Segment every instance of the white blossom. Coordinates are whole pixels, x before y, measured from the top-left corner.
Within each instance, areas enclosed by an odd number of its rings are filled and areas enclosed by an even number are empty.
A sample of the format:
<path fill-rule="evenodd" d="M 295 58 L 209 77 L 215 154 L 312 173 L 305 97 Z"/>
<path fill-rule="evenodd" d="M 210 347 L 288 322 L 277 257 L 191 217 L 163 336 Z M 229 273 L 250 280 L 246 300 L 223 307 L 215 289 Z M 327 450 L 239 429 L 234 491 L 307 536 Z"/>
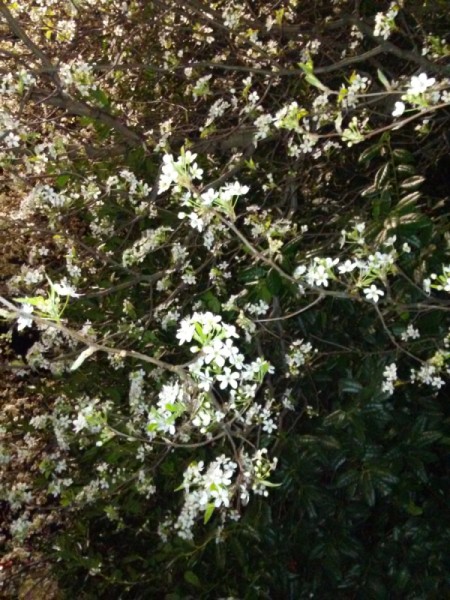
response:
<path fill-rule="evenodd" d="M 427 89 L 435 84 L 436 80 L 435 78 L 428 78 L 425 72 L 420 74 L 421 75 L 411 77 L 410 85 L 408 89 L 407 94 L 414 95 L 418 95 L 424 93 Z"/>
<path fill-rule="evenodd" d="M 18 331 L 22 331 L 24 328 L 32 326 L 33 320 L 30 315 L 32 314 L 34 309 L 32 305 L 24 303 L 20 310 L 19 317 L 17 321 L 17 327 Z"/>
<path fill-rule="evenodd" d="M 398 102 L 395 102 L 395 107 L 393 113 L 392 111 L 392 116 L 396 117 L 400 116 L 404 113 L 405 109 L 406 108 L 404 103 L 400 101 L 396 101 Z"/>
<path fill-rule="evenodd" d="M 366 296 L 366 300 L 371 300 L 376 303 L 377 303 L 380 297 L 384 296 L 384 291 L 383 291 L 379 289 L 373 284 L 368 288 L 364 288 L 363 291 Z"/>
<path fill-rule="evenodd" d="M 177 332 L 176 336 L 179 341 L 180 346 L 185 343 L 191 342 L 195 331 L 195 323 L 188 319 L 183 319 L 180 324 L 180 326 Z"/>
<path fill-rule="evenodd" d="M 238 382 L 240 378 L 240 374 L 238 372 L 232 371 L 229 367 L 225 367 L 223 371 L 217 378 L 220 383 L 219 387 L 223 390 L 229 387 L 236 389 L 238 385 Z"/>

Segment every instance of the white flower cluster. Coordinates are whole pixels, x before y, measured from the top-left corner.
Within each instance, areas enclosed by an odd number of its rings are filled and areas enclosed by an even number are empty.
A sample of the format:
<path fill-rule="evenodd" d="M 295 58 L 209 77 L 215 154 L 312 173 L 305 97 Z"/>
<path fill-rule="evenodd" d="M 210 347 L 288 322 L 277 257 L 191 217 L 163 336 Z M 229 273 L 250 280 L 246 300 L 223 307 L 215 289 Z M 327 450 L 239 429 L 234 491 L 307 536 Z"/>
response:
<path fill-rule="evenodd" d="M 319 136 L 315 133 L 311 131 L 311 125 L 316 124 L 317 120 L 313 115 L 312 123 L 307 117 L 309 111 L 299 106 L 297 102 L 293 101 L 279 109 L 274 116 L 267 114 L 261 114 L 254 120 L 253 124 L 256 130 L 252 137 L 255 144 L 260 140 L 264 139 L 270 135 L 272 126 L 276 129 L 284 129 L 295 134 L 289 138 L 287 144 L 287 151 L 289 156 L 299 156 L 303 154 L 311 153 L 319 140 Z M 314 157 L 320 156 L 320 152 L 316 155 L 314 153 Z"/>
<path fill-rule="evenodd" d="M 0 95 L 10 96 L 14 94 L 18 94 L 21 95 L 36 82 L 36 77 L 24 69 L 21 69 L 15 76 L 11 73 L 6 73 L 2 78 L 0 85 Z"/>
<path fill-rule="evenodd" d="M 358 118 L 357 116 L 353 116 L 347 126 L 342 132 L 340 129 L 340 125 L 341 119 L 340 117 L 336 120 L 337 128 L 342 137 L 342 140 L 347 142 L 348 148 L 355 144 L 361 143 L 365 138 L 364 134 L 367 130 L 368 117 Z"/>
<path fill-rule="evenodd" d="M 20 134 L 23 131 L 21 123 L 4 110 L 0 110 L 0 139 L 3 144 L 9 149 L 15 148 L 19 146 L 20 142 Z"/>
<path fill-rule="evenodd" d="M 222 116 L 230 106 L 230 103 L 222 98 L 220 98 L 213 103 L 209 110 L 207 118 L 204 125 L 201 130 L 205 129 L 211 125 L 215 120 Z"/>
<path fill-rule="evenodd" d="M 28 535 L 31 528 L 32 524 L 28 517 L 30 515 L 26 512 L 13 521 L 9 527 L 9 530 L 14 539 L 23 542 Z"/>
<path fill-rule="evenodd" d="M 223 24 L 227 27 L 232 30 L 237 29 L 240 23 L 240 21 L 244 14 L 244 7 L 242 6 L 237 7 L 232 4 L 228 5 L 230 6 L 226 6 L 222 12 Z"/>
<path fill-rule="evenodd" d="M 299 121 L 305 114 L 306 111 L 301 109 L 296 101 L 294 101 L 280 109 L 275 115 L 274 120 L 273 118 L 274 126 L 278 129 L 287 129 L 291 131 L 295 131 L 300 132 L 302 131 L 300 126 Z"/>
<path fill-rule="evenodd" d="M 179 199 L 182 206 L 192 208 L 191 212 L 180 211 L 177 216 L 181 219 L 188 219 L 191 227 L 201 233 L 209 226 L 204 235 L 204 244 L 208 249 L 212 249 L 216 234 L 225 227 L 222 223 L 212 223 L 213 215 L 212 208 L 223 213 L 229 218 L 235 220 L 234 207 L 238 197 L 244 195 L 249 191 L 249 187 L 241 184 L 237 181 L 227 183 L 218 189 L 209 188 L 202 192 L 195 189 L 193 181 L 202 179 L 203 170 L 199 168 L 195 160 L 197 156 L 189 151 L 182 152 L 176 161 L 171 154 L 164 155 L 158 193 L 162 193 L 170 189 L 176 194 L 184 193 Z"/>
<path fill-rule="evenodd" d="M 201 77 L 197 79 L 194 86 L 191 87 L 191 92 L 195 100 L 201 97 L 205 97 L 211 95 L 212 93 L 209 86 L 209 82 L 213 75 L 209 74 Z M 192 76 L 192 70 L 185 69 L 185 74 L 188 76 Z"/>
<path fill-rule="evenodd" d="M 141 199 L 147 197 L 150 192 L 150 189 L 147 183 L 140 179 L 138 179 L 134 173 L 127 169 L 122 169 L 118 175 L 109 176 L 106 182 L 106 188 L 109 193 L 114 190 L 125 191 L 128 196 L 135 197 Z"/>
<path fill-rule="evenodd" d="M 314 353 L 317 352 L 309 342 L 304 342 L 304 340 L 296 340 L 290 344 L 289 351 L 286 356 L 286 361 L 290 376 L 298 376 L 300 373 L 300 367 L 306 364 L 311 358 Z"/>
<path fill-rule="evenodd" d="M 148 498 L 153 495 L 156 491 L 156 486 L 154 485 L 153 478 L 143 469 L 138 470 L 138 477 L 136 483 L 136 488 L 138 492 Z"/>
<path fill-rule="evenodd" d="M 338 100 L 344 108 L 355 108 L 358 102 L 358 93 L 365 92 L 370 84 L 370 79 L 355 72 L 349 77 L 349 86 L 342 85 L 339 93 Z"/>
<path fill-rule="evenodd" d="M 26 483 L 22 482 L 17 482 L 9 490 L 1 489 L 1 493 L 2 499 L 6 500 L 9 503 L 12 510 L 18 510 L 22 505 L 32 502 L 33 496 Z"/>
<path fill-rule="evenodd" d="M 232 480 L 238 465 L 225 455 L 221 455 L 206 468 L 203 461 L 189 465 L 184 474 L 183 482 L 179 489 L 183 490 L 185 495 L 183 507 L 174 525 L 180 537 L 189 540 L 193 539 L 193 528 L 198 517 L 202 512 L 206 512 L 210 505 L 209 510 L 223 506 L 226 508 L 230 506 L 230 502 L 234 492 Z"/>
<path fill-rule="evenodd" d="M 157 407 L 151 407 L 149 411 L 147 430 L 149 436 L 152 440 L 158 433 L 165 435 L 176 435 L 176 421 L 186 410 L 188 399 L 188 395 L 184 387 L 177 382 L 165 384 L 158 396 Z"/>
<path fill-rule="evenodd" d="M 92 67 L 93 66 L 80 59 L 67 64 L 65 63 L 60 64 L 59 69 L 59 75 L 62 85 L 68 90 L 73 87 L 83 96 L 88 96 L 92 90 L 98 89 L 96 83 Z"/>
<path fill-rule="evenodd" d="M 424 40 L 422 50 L 421 52 L 422 56 L 429 56 L 430 58 L 437 59 L 450 55 L 450 45 L 445 37 L 440 38 L 439 36 L 431 35 L 427 35 Z"/>
<path fill-rule="evenodd" d="M 439 389 L 444 386 L 445 382 L 443 378 L 440 375 L 440 368 L 436 365 L 426 362 L 417 370 L 411 370 L 411 375 L 410 379 L 412 383 L 418 382 L 422 384 L 429 385 L 435 389 Z M 448 371 L 446 376 L 450 375 Z"/>
<path fill-rule="evenodd" d="M 420 337 L 420 333 L 418 329 L 416 328 L 411 324 L 409 324 L 405 331 L 401 333 L 401 340 L 405 342 L 411 339 L 419 339 Z"/>
<path fill-rule="evenodd" d="M 163 164 L 159 184 L 158 194 L 160 194 L 168 190 L 174 185 L 174 191 L 179 193 L 185 187 L 189 187 L 192 180 L 202 180 L 203 170 L 199 167 L 195 161 L 197 155 L 188 150 L 180 155 L 176 161 L 170 153 L 163 156 Z"/>
<path fill-rule="evenodd" d="M 184 505 L 173 527 L 180 537 L 189 540 L 193 539 L 193 529 L 199 517 L 203 513 L 205 523 L 209 520 L 215 509 L 221 509 L 222 519 L 228 518 L 235 520 L 239 518 L 239 513 L 231 508 L 231 502 L 238 493 L 241 504 L 245 505 L 249 502 L 250 491 L 259 495 L 268 496 L 268 487 L 276 487 L 267 480 L 277 465 L 277 459 L 269 460 L 267 449 L 256 450 L 253 456 L 241 451 L 239 458 L 239 464 L 222 454 L 205 469 L 205 465 L 203 461 L 189 465 L 184 474 L 182 484 L 178 489 L 184 491 Z M 158 533 L 166 540 L 168 532 L 172 527 L 171 519 L 167 518 Z"/>
<path fill-rule="evenodd" d="M 125 266 L 131 266 L 140 263 L 153 251 L 166 241 L 168 235 L 172 230 L 172 228 L 167 226 L 161 226 L 153 230 L 150 229 L 143 231 L 140 238 L 129 248 L 124 251 L 122 257 L 122 264 Z"/>
<path fill-rule="evenodd" d="M 144 394 L 144 381 L 145 373 L 143 369 L 138 369 L 140 370 L 131 372 L 129 376 L 130 380 L 129 399 L 130 406 L 134 414 L 142 414 L 145 409 L 142 403 L 143 398 Z"/>
<path fill-rule="evenodd" d="M 391 33 L 395 30 L 395 19 L 403 3 L 401 0 L 396 2 L 391 2 L 389 8 L 386 12 L 378 12 L 375 17 L 374 36 L 381 37 L 386 40 L 390 37 Z"/>
<path fill-rule="evenodd" d="M 338 257 L 335 259 L 314 257 L 308 268 L 306 265 L 301 265 L 296 268 L 293 274 L 296 279 L 304 278 L 309 286 L 314 287 L 328 287 L 329 283 L 329 279 L 336 279 L 332 269 L 339 261 Z"/>
<path fill-rule="evenodd" d="M 405 94 L 401 96 L 401 101 L 395 102 L 395 107 L 392 116 L 397 117 L 401 116 L 407 108 L 405 102 L 409 103 L 414 107 L 427 107 L 430 103 L 435 104 L 441 100 L 446 101 L 447 96 L 435 89 L 428 92 L 429 88 L 434 88 L 437 80 L 433 77 L 429 77 L 423 72 L 416 76 L 412 76 L 408 87 Z"/>
<path fill-rule="evenodd" d="M 342 230 L 341 246 L 348 244 L 353 245 L 353 256 L 341 262 L 339 258 L 321 257 L 314 257 L 309 264 L 301 264 L 293 271 L 293 277 L 299 281 L 299 290 L 304 293 L 303 283 L 312 288 L 328 287 L 331 280 L 345 285 L 349 287 L 362 289 L 366 299 L 375 303 L 384 295 L 384 291 L 372 283 L 377 279 L 385 280 L 388 275 L 395 272 L 395 261 L 397 257 L 397 253 L 393 246 L 396 239 L 395 236 L 384 241 L 383 247 L 390 247 L 389 251 L 376 251 L 372 254 L 368 254 L 368 249 L 362 247 L 366 244 L 363 235 L 365 227 L 364 223 L 356 223 L 352 231 Z M 343 275 L 348 277 L 342 279 Z"/>
<path fill-rule="evenodd" d="M 411 382 L 417 380 L 421 383 L 430 385 L 436 389 L 440 389 L 445 383 L 444 377 L 446 378 L 450 377 L 450 353 L 448 350 L 450 338 L 450 332 L 444 340 L 444 349 L 438 349 L 421 367 L 418 371 L 412 370 L 411 375 Z"/>
<path fill-rule="evenodd" d="M 244 306 L 244 309 L 250 314 L 254 316 L 261 316 L 265 314 L 266 314 L 269 309 L 269 304 L 263 300 L 262 299 L 255 303 L 249 303 Z"/>
<path fill-rule="evenodd" d="M 384 291 L 378 288 L 373 283 L 368 287 L 364 287 L 376 278 L 382 278 L 393 269 L 394 263 L 394 259 L 392 254 L 385 254 L 378 252 L 364 260 L 357 258 L 353 260 L 348 259 L 337 267 L 339 275 L 353 272 L 357 269 L 357 273 L 352 278 L 350 285 L 363 288 L 363 292 L 367 300 L 376 302 L 384 295 Z M 339 259 L 323 258 L 315 257 L 309 266 L 303 265 L 299 265 L 294 271 L 293 276 L 300 281 L 305 281 L 309 287 L 328 287 L 330 280 L 338 281 L 338 276 L 333 269 L 339 262 Z M 304 291 L 302 285 L 300 285 L 300 291 Z"/>
<path fill-rule="evenodd" d="M 270 134 L 271 126 L 273 122 L 273 117 L 269 114 L 261 114 L 255 119 L 254 124 L 256 131 L 253 137 L 255 144 L 260 140 L 267 138 Z"/>
<path fill-rule="evenodd" d="M 198 398 L 199 404 L 195 411 L 194 416 L 191 421 L 192 425 L 198 428 L 202 434 L 208 434 L 208 430 L 212 423 L 213 424 L 219 423 L 224 419 L 225 415 L 221 410 L 214 408 L 209 398 L 206 394 L 201 394 Z"/>
<path fill-rule="evenodd" d="M 62 136 L 55 135 L 51 141 L 46 141 L 35 145 L 30 154 L 24 157 L 24 164 L 27 172 L 36 174 L 38 175 L 44 173 L 48 167 L 48 163 L 55 161 L 65 162 L 67 158 L 66 139 Z"/>
<path fill-rule="evenodd" d="M 90 433 L 97 433 L 101 432 L 103 419 L 101 414 L 96 407 L 98 400 L 90 401 L 89 399 L 85 399 L 83 403 L 86 404 L 81 408 L 80 408 L 76 417 L 72 422 L 73 426 L 73 430 L 75 433 L 79 433 L 84 430 L 88 431 Z"/>
<path fill-rule="evenodd" d="M 182 211 L 178 212 L 178 218 L 183 219 L 188 218 L 192 228 L 202 232 L 208 224 L 209 226 L 204 235 L 204 243 L 206 247 L 210 249 L 215 239 L 215 234 L 224 225 L 211 223 L 212 215 L 211 208 L 220 211 L 233 220 L 235 219 L 234 210 L 236 200 L 239 196 L 244 195 L 249 191 L 248 186 L 244 186 L 236 181 L 224 185 L 217 190 L 210 188 L 201 193 L 197 193 L 193 195 L 189 192 L 182 198 L 182 205 L 191 207 L 193 210 L 189 213 Z"/>
<path fill-rule="evenodd" d="M 63 42 L 68 42 L 72 41 L 75 36 L 77 27 L 77 22 L 73 19 L 62 19 L 57 22 L 56 31 L 57 40 Z"/>
<path fill-rule="evenodd" d="M 246 452 L 242 452 L 240 461 L 242 465 L 242 482 L 240 483 L 239 490 L 241 502 L 245 505 L 249 502 L 249 490 L 253 491 L 256 495 L 268 496 L 268 487 L 275 487 L 275 485 L 267 481 L 271 474 L 276 468 L 278 461 L 276 457 L 270 462 L 267 449 L 263 449 L 257 450 L 253 456 L 249 456 Z"/>
<path fill-rule="evenodd" d="M 391 396 L 394 392 L 394 386 L 397 379 L 397 367 L 395 363 L 390 363 L 392 364 L 386 366 L 383 373 L 384 380 L 382 386 L 382 391 L 387 393 Z"/>
<path fill-rule="evenodd" d="M 195 341 L 199 344 L 191 347 L 192 352 L 198 353 L 197 359 L 189 365 L 189 369 L 199 388 L 208 392 L 216 381 L 221 390 L 228 390 L 233 398 L 238 388 L 249 382 L 261 381 L 265 374 L 273 370 L 268 362 L 258 359 L 246 365 L 244 357 L 231 339 L 239 337 L 235 327 L 222 322 L 222 316 L 207 312 L 205 313 L 196 313 L 190 318 L 184 319 L 181 323 L 177 335 L 180 344 Z"/>
<path fill-rule="evenodd" d="M 447 265 L 442 267 L 443 273 L 439 276 L 434 273 L 430 275 L 430 280 L 438 282 L 430 285 L 431 287 L 440 291 L 450 292 L 450 266 Z"/>
<path fill-rule="evenodd" d="M 278 427 L 274 419 L 273 411 L 271 409 L 270 404 L 264 408 L 260 413 L 260 418 L 262 427 L 262 431 L 266 432 L 269 436 L 275 431 L 276 431 Z"/>
<path fill-rule="evenodd" d="M 73 202 L 73 198 L 68 194 L 67 190 L 59 191 L 48 185 L 38 185 L 27 196 L 22 203 L 21 209 L 24 213 L 38 209 L 58 208 L 58 209 L 67 207 Z"/>
<path fill-rule="evenodd" d="M 4 145 L 5 145 L 7 149 L 13 149 L 19 147 L 20 143 L 20 136 L 12 132 L 8 132 L 1 140 Z"/>
<path fill-rule="evenodd" d="M 3 76 L 0 85 L 0 94 L 3 96 L 8 96 L 16 93 L 16 83 L 12 73 L 8 73 Z"/>

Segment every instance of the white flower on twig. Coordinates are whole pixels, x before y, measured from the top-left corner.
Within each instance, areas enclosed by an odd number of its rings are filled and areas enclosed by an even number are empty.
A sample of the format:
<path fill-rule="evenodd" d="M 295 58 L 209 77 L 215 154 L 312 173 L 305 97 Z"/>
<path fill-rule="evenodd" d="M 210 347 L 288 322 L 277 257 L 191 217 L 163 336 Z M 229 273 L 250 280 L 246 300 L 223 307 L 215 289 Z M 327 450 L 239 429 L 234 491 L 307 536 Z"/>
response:
<path fill-rule="evenodd" d="M 30 316 L 34 310 L 32 305 L 28 304 L 22 304 L 22 305 L 17 322 L 17 327 L 18 331 L 22 331 L 24 328 L 32 326 L 33 320 Z"/>
<path fill-rule="evenodd" d="M 407 92 L 412 95 L 418 95 L 425 92 L 427 89 L 435 84 L 436 80 L 435 78 L 428 78 L 425 72 L 417 76 L 413 76 L 411 79 L 410 86 Z"/>
<path fill-rule="evenodd" d="M 403 102 L 397 101 L 399 102 L 395 102 L 395 108 L 393 112 L 392 111 L 392 116 L 397 117 L 401 116 L 404 113 L 405 109 L 405 105 Z"/>
<path fill-rule="evenodd" d="M 384 296 L 384 292 L 376 287 L 373 283 L 369 288 L 365 288 L 363 291 L 366 296 L 366 300 L 371 300 L 376 303 L 377 303 L 380 297 Z"/>

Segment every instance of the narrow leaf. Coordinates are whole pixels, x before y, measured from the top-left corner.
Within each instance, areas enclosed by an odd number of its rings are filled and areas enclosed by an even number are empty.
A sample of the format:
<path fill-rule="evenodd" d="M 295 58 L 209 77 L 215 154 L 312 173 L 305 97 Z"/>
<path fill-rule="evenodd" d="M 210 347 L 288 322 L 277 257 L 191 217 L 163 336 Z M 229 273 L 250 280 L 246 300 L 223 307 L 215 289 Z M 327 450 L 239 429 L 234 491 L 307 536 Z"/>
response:
<path fill-rule="evenodd" d="M 390 84 L 383 72 L 379 69 L 377 69 L 377 75 L 380 82 L 385 88 L 388 92 L 392 91 L 391 85 Z"/>
<path fill-rule="evenodd" d="M 211 518 L 214 511 L 215 507 L 214 503 L 209 503 L 206 508 L 204 515 L 204 524 L 207 524 Z"/>

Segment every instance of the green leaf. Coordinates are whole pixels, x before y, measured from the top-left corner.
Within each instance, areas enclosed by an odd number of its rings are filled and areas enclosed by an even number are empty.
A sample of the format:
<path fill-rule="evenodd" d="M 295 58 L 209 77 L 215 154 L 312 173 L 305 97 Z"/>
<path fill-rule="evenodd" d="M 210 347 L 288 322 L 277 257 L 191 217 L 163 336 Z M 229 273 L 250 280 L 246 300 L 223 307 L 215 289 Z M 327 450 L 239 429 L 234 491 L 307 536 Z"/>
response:
<path fill-rule="evenodd" d="M 381 167 L 378 170 L 375 176 L 374 182 L 377 189 L 378 188 L 379 189 L 383 187 L 386 182 L 388 181 L 390 172 L 390 163 L 386 163 Z"/>
<path fill-rule="evenodd" d="M 298 66 L 302 69 L 305 74 L 305 78 L 308 83 L 322 91 L 329 92 L 329 88 L 324 85 L 313 73 L 313 65 L 311 61 L 307 63 L 298 63 Z"/>
<path fill-rule="evenodd" d="M 274 488 L 279 487 L 283 484 L 279 483 L 273 483 L 269 481 L 265 480 L 261 480 L 260 482 L 259 480 L 259 484 L 265 486 L 265 487 Z"/>
<path fill-rule="evenodd" d="M 312 60 L 307 61 L 309 62 L 303 63 L 297 63 L 298 65 L 305 74 L 312 74 L 313 72 L 313 64 Z"/>
<path fill-rule="evenodd" d="M 110 104 L 110 100 L 104 91 L 99 89 L 95 89 L 90 91 L 90 96 L 95 100 L 104 108 L 109 108 Z"/>
<path fill-rule="evenodd" d="M 387 91 L 390 92 L 392 91 L 392 88 L 389 82 L 383 72 L 379 69 L 377 69 L 377 75 L 380 82 Z"/>
<path fill-rule="evenodd" d="M 200 581 L 197 575 L 192 571 L 186 571 L 184 574 L 184 580 L 193 586 L 197 588 L 201 588 L 202 586 Z"/>
<path fill-rule="evenodd" d="M 29 297 L 17 298 L 13 299 L 17 302 L 24 303 L 34 306 L 41 307 L 47 302 L 47 299 L 42 296 L 37 296 L 35 297 Z"/>
<path fill-rule="evenodd" d="M 377 156 L 379 156 L 382 146 L 382 145 L 378 143 L 376 144 L 371 146 L 362 152 L 358 159 L 358 162 L 361 163 L 365 162 L 370 163 L 371 160 Z"/>
<path fill-rule="evenodd" d="M 222 305 L 219 299 L 215 296 L 211 290 L 209 290 L 201 296 L 201 299 L 205 304 L 210 311 L 217 314 L 221 312 Z"/>
<path fill-rule="evenodd" d="M 412 211 L 416 206 L 417 201 L 421 196 L 421 192 L 413 192 L 400 199 L 398 203 L 395 208 L 395 212 L 401 214 L 405 214 Z"/>
<path fill-rule="evenodd" d="M 403 163 L 414 163 L 414 157 L 412 153 L 406 150 L 397 148 L 392 151 L 393 158 L 397 161 Z"/>
<path fill-rule="evenodd" d="M 406 236 L 413 234 L 417 234 L 418 230 L 425 230 L 420 233 L 428 238 L 425 243 L 428 242 L 432 232 L 432 223 L 428 218 L 421 214 L 415 214 L 414 217 L 416 217 L 409 222 L 404 221 L 397 223 L 398 230 L 399 234 Z"/>
<path fill-rule="evenodd" d="M 406 511 L 410 514 L 414 516 L 419 516 L 423 514 L 423 509 L 415 504 L 414 502 L 410 501 L 405 507 Z"/>
<path fill-rule="evenodd" d="M 362 391 L 363 387 L 360 383 L 354 380 L 350 379 L 340 379 L 339 382 L 338 387 L 339 385 L 339 390 L 341 393 L 343 392 L 355 394 L 359 393 Z"/>
<path fill-rule="evenodd" d="M 374 506 L 375 502 L 375 492 L 371 476 L 369 472 L 365 472 L 362 476 L 361 481 L 362 491 L 366 501 L 369 506 Z"/>
<path fill-rule="evenodd" d="M 403 164 L 398 164 L 395 169 L 398 174 L 402 176 L 411 176 L 415 175 L 416 171 L 413 165 L 409 164 L 405 164 L 401 163 Z"/>
<path fill-rule="evenodd" d="M 325 92 L 329 92 L 329 88 L 323 84 L 321 82 L 316 76 L 311 73 L 309 73 L 305 75 L 305 80 L 313 86 Z"/>
<path fill-rule="evenodd" d="M 422 433 L 417 441 L 417 445 L 422 447 L 425 446 L 431 445 L 442 437 L 442 433 L 438 431 L 426 431 Z"/>
<path fill-rule="evenodd" d="M 70 176 L 66 174 L 62 175 L 59 175 L 56 179 L 56 184 L 59 188 L 63 188 L 70 180 Z"/>
<path fill-rule="evenodd" d="M 390 190 L 384 189 L 378 197 L 374 198 L 372 202 L 372 213 L 375 218 L 384 218 L 388 214 L 392 204 L 392 196 Z"/>
<path fill-rule="evenodd" d="M 279 295 L 282 290 L 283 284 L 282 278 L 279 273 L 275 269 L 271 269 L 268 274 L 266 278 L 267 287 L 273 295 Z"/>
<path fill-rule="evenodd" d="M 360 193 L 361 197 L 363 197 L 364 198 L 374 194 L 377 193 L 377 189 L 375 185 L 374 184 L 370 184 L 370 185 L 363 189 Z"/>
<path fill-rule="evenodd" d="M 238 275 L 238 281 L 245 283 L 255 281 L 265 277 L 267 272 L 265 268 L 259 267 L 252 267 L 240 272 Z"/>
<path fill-rule="evenodd" d="M 213 503 L 208 503 L 208 504 L 205 510 L 204 517 L 204 524 L 207 524 L 211 518 L 215 508 L 215 504 Z"/>
<path fill-rule="evenodd" d="M 417 175 L 414 176 L 409 178 L 403 181 L 400 185 L 401 188 L 410 191 L 417 189 L 425 180 L 425 177 Z"/>
<path fill-rule="evenodd" d="M 351 486 L 357 482 L 359 478 L 359 473 L 353 470 L 352 471 L 348 471 L 341 474 L 338 478 L 335 484 L 335 488 L 343 488 Z"/>

